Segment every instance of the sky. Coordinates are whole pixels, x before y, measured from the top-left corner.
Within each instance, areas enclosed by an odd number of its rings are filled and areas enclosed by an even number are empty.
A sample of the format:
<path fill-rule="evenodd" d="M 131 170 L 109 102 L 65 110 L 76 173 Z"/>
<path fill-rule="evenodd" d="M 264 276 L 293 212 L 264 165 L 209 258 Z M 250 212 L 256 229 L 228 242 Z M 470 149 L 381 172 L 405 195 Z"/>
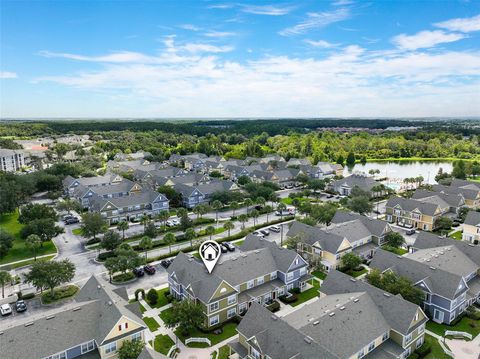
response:
<path fill-rule="evenodd" d="M 398 1 L 389 0 L 367 1 L 354 0 L 308 1 L 171 1 L 82 1 L 14 1 L 0 0 L 0 118 L 58 117 L 133 118 L 352 117 L 480 117 L 480 0 Z"/>

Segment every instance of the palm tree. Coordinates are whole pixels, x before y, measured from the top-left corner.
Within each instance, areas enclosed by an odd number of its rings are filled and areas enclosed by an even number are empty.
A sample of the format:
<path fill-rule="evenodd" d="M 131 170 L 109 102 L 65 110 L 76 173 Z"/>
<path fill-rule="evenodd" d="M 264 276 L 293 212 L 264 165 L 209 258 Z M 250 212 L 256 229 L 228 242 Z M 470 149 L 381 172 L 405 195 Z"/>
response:
<path fill-rule="evenodd" d="M 256 219 L 257 219 L 259 215 L 259 211 L 255 209 L 253 209 L 250 213 L 251 217 L 253 217 L 254 221 L 254 226 L 256 226 Z"/>
<path fill-rule="evenodd" d="M 199 219 L 202 209 L 201 208 L 202 205 L 198 205 L 196 206 L 192 209 L 193 213 L 195 213 L 197 215 L 197 219 Z"/>
<path fill-rule="evenodd" d="M 247 208 L 247 215 L 249 211 L 249 207 L 253 205 L 253 200 L 251 198 L 247 198 L 244 200 L 244 204 Z"/>
<path fill-rule="evenodd" d="M 144 228 L 144 233 L 146 229 L 146 225 L 149 223 L 150 219 L 147 215 L 143 214 L 145 215 L 142 215 L 140 219 L 140 223 L 143 224 Z"/>
<path fill-rule="evenodd" d="M 175 244 L 176 239 L 175 235 L 172 233 L 170 232 L 166 234 L 163 239 L 164 241 L 164 243 L 168 244 L 169 248 L 169 252 L 171 255 L 171 246 L 174 242 Z"/>
<path fill-rule="evenodd" d="M 165 210 L 162 210 L 157 216 L 158 220 L 162 222 L 163 222 L 163 227 L 165 230 L 166 225 L 166 221 L 169 219 L 170 215 L 169 211 Z"/>
<path fill-rule="evenodd" d="M 224 223 L 223 228 L 228 231 L 228 237 L 230 237 L 231 228 L 232 230 L 235 227 L 232 221 L 228 221 Z"/>
<path fill-rule="evenodd" d="M 280 202 L 277 207 L 277 209 L 280 213 L 281 220 L 283 223 L 283 213 L 286 209 L 287 207 L 284 202 Z M 283 224 L 284 223 L 280 224 L 281 230 L 281 246 L 283 246 Z"/>
<path fill-rule="evenodd" d="M 208 235 L 209 235 L 211 241 L 212 239 L 212 235 L 215 234 L 215 228 L 213 226 L 209 226 L 205 228 L 205 234 Z"/>
<path fill-rule="evenodd" d="M 216 200 L 212 202 L 212 207 L 215 211 L 216 215 L 216 224 L 218 227 L 218 212 L 223 206 L 222 202 L 218 201 L 220 200 Z"/>
<path fill-rule="evenodd" d="M 263 207 L 265 206 L 266 201 L 264 197 L 259 196 L 259 197 L 256 198 L 255 201 L 256 204 Z"/>
<path fill-rule="evenodd" d="M 5 298 L 4 291 L 4 285 L 12 280 L 12 277 L 9 272 L 0 270 L 0 284 L 2 288 L 2 298 Z"/>
<path fill-rule="evenodd" d="M 129 227 L 129 225 L 127 221 L 122 221 L 117 224 L 117 230 L 121 231 L 122 233 L 122 240 L 125 240 L 125 232 Z"/>
<path fill-rule="evenodd" d="M 194 229 L 193 228 L 189 228 L 185 231 L 184 236 L 185 239 L 190 241 L 190 246 L 193 247 L 193 240 L 196 236 L 196 233 Z"/>
<path fill-rule="evenodd" d="M 240 207 L 238 202 L 236 201 L 232 201 L 230 204 L 230 208 L 233 210 L 232 215 L 233 216 L 235 216 L 235 210 L 239 209 Z"/>
<path fill-rule="evenodd" d="M 145 259 L 147 259 L 147 251 L 153 247 L 153 242 L 151 238 L 147 236 L 143 236 L 145 237 L 142 237 L 139 243 L 139 247 L 145 250 Z"/>
<path fill-rule="evenodd" d="M 242 229 L 245 229 L 245 222 L 248 221 L 248 216 L 245 214 L 241 214 L 238 218 L 241 223 L 242 221 Z"/>

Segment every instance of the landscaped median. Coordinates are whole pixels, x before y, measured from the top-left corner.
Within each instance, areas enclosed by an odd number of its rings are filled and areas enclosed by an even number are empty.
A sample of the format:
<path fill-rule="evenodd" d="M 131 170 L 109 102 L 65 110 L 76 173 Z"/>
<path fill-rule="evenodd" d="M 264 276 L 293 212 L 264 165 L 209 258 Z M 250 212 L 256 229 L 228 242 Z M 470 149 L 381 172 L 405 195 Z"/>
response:
<path fill-rule="evenodd" d="M 188 336 L 184 336 L 179 329 L 175 330 L 175 334 L 184 344 L 187 339 L 192 338 L 207 338 L 210 342 L 210 346 L 206 343 L 198 342 L 191 342 L 185 345 L 194 348 L 203 348 L 216 345 L 217 344 L 237 334 L 236 328 L 238 324 L 233 322 L 229 322 L 216 329 L 221 329 L 221 333 L 217 334 L 214 334 L 214 331 L 204 332 L 198 329 L 190 332 Z"/>
<path fill-rule="evenodd" d="M 159 335 L 155 337 L 153 344 L 154 350 L 164 355 L 168 354 L 173 345 L 175 345 L 174 341 L 167 335 Z"/>
<path fill-rule="evenodd" d="M 477 316 L 477 319 L 473 316 L 467 314 L 456 320 L 453 321 L 453 325 L 440 324 L 433 321 L 429 321 L 426 325 L 426 329 L 440 336 L 445 336 L 445 331 L 450 331 L 465 332 L 471 334 L 474 339 L 480 332 L 480 321 Z"/>
<path fill-rule="evenodd" d="M 42 303 L 46 305 L 50 304 L 72 297 L 76 294 L 79 289 L 76 285 L 70 285 L 63 287 L 55 289 L 54 288 L 53 295 L 50 291 L 48 292 L 43 293 L 41 297 Z"/>

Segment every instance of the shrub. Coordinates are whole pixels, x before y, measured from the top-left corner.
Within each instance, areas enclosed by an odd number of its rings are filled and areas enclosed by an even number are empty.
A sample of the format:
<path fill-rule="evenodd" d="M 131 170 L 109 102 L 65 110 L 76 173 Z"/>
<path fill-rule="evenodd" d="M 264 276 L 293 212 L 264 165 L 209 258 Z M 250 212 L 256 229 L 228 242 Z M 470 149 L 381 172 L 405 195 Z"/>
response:
<path fill-rule="evenodd" d="M 470 319 L 475 320 L 480 320 L 480 312 L 473 309 L 468 308 L 466 312 L 466 316 Z"/>
<path fill-rule="evenodd" d="M 50 292 L 44 293 L 42 296 L 42 303 L 45 304 L 49 304 L 65 298 L 71 297 L 78 291 L 78 287 L 74 285 L 69 285 L 69 286 L 58 288 L 54 290 L 53 297 Z"/>
<path fill-rule="evenodd" d="M 415 352 L 418 356 L 419 359 L 426 357 L 431 351 L 431 345 L 428 343 L 424 343 L 421 347 L 415 350 Z"/>
<path fill-rule="evenodd" d="M 158 298 L 158 292 L 153 288 L 149 290 L 147 294 L 146 299 L 149 304 L 153 305 L 157 304 Z"/>
<path fill-rule="evenodd" d="M 26 294 L 22 294 L 22 299 L 24 300 L 33 299 L 35 297 L 35 293 L 28 293 Z"/>
<path fill-rule="evenodd" d="M 142 294 L 142 298 L 145 298 L 145 290 L 141 288 L 140 288 L 136 290 L 135 293 L 135 300 L 138 301 L 139 299 L 138 297 L 140 293 Z"/>
<path fill-rule="evenodd" d="M 113 277 L 112 280 L 115 283 L 121 283 L 126 282 L 135 278 L 135 276 L 132 272 L 128 272 L 126 273 L 118 274 Z"/>
<path fill-rule="evenodd" d="M 114 255 L 116 254 L 112 251 L 106 251 L 108 252 L 103 252 L 98 255 L 97 260 L 101 262 L 106 261 L 108 258 L 116 256 Z"/>
<path fill-rule="evenodd" d="M 93 238 L 89 239 L 86 243 L 86 245 L 92 245 L 98 243 L 102 242 L 101 241 L 101 239 L 99 238 Z"/>
<path fill-rule="evenodd" d="M 281 301 L 286 304 L 289 304 L 295 302 L 297 300 L 297 296 L 294 294 L 293 294 L 289 296 L 284 295 L 280 296 L 279 297 L 280 301 Z"/>
<path fill-rule="evenodd" d="M 289 290 L 290 293 L 295 294 L 299 294 L 300 292 L 300 288 L 296 287 L 297 288 L 291 288 L 293 289 Z"/>
<path fill-rule="evenodd" d="M 18 290 L 17 295 L 18 300 L 24 299 L 23 298 L 23 294 L 20 290 L 19 292 Z"/>
<path fill-rule="evenodd" d="M 273 302 L 267 306 L 267 309 L 271 311 L 271 312 L 275 312 L 279 310 L 280 308 L 280 303 L 277 301 L 275 301 Z"/>

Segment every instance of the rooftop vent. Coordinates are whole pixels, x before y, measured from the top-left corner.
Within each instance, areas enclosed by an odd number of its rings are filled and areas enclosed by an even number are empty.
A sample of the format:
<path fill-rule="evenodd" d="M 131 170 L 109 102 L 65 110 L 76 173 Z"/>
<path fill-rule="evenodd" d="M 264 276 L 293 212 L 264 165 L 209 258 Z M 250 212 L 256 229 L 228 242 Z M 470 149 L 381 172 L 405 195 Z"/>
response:
<path fill-rule="evenodd" d="M 35 323 L 33 322 L 27 322 L 29 323 L 25 323 L 24 326 L 27 327 L 31 326 Z"/>
<path fill-rule="evenodd" d="M 241 256 L 245 258 L 246 257 L 248 256 L 245 254 L 241 254 Z"/>
<path fill-rule="evenodd" d="M 390 297 L 391 295 L 389 293 L 385 293 L 384 291 L 383 295 L 386 297 Z"/>
<path fill-rule="evenodd" d="M 72 310 L 75 311 L 81 310 L 81 307 L 77 307 Z"/>
<path fill-rule="evenodd" d="M 351 283 L 352 282 L 356 282 L 356 279 L 352 278 L 350 278 Z"/>
<path fill-rule="evenodd" d="M 314 321 L 313 324 L 314 326 L 319 324 L 320 323 L 317 319 L 317 321 Z"/>
<path fill-rule="evenodd" d="M 101 286 L 99 285 L 97 285 L 97 289 L 101 289 Z"/>
<path fill-rule="evenodd" d="M 436 268 L 432 266 L 428 267 L 433 270 L 437 269 Z"/>
<path fill-rule="evenodd" d="M 345 306 L 343 306 L 339 308 L 341 309 L 339 310 L 344 310 L 345 308 Z"/>
<path fill-rule="evenodd" d="M 335 314 L 335 312 L 332 312 L 328 314 L 330 315 L 328 316 L 333 317 Z"/>
<path fill-rule="evenodd" d="M 112 301 L 108 301 L 108 305 L 111 306 L 113 304 Z"/>
<path fill-rule="evenodd" d="M 308 337 L 304 337 L 304 341 L 308 344 L 311 344 L 312 343 L 312 339 Z"/>
<path fill-rule="evenodd" d="M 48 316 L 47 315 L 46 320 L 49 320 L 55 318 L 55 315 L 50 315 L 52 316 Z"/>
<path fill-rule="evenodd" d="M 356 298 L 352 301 L 355 303 L 357 303 L 359 300 L 359 298 Z"/>

